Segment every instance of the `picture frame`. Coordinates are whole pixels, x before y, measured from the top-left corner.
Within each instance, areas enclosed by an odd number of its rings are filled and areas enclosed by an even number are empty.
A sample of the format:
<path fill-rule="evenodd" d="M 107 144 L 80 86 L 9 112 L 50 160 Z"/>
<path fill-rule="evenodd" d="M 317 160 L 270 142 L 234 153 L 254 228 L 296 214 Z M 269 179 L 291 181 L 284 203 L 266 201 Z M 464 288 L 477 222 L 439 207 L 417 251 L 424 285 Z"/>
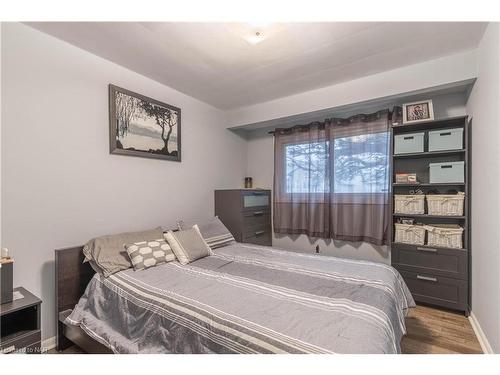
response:
<path fill-rule="evenodd" d="M 110 154 L 159 159 L 181 162 L 181 109 L 177 107 L 109 83 L 109 136 Z"/>
<path fill-rule="evenodd" d="M 433 105 L 432 100 L 422 100 L 403 104 L 403 124 L 407 124 L 414 123 L 430 121 L 434 120 L 434 116 Z"/>

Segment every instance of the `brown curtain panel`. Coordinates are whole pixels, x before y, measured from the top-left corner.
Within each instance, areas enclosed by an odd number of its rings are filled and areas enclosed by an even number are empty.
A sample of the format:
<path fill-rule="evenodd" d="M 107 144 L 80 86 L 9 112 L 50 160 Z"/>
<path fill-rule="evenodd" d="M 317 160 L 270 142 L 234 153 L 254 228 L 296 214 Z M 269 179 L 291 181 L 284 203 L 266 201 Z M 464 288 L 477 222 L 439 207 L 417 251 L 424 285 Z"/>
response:
<path fill-rule="evenodd" d="M 379 245 L 388 243 L 389 221 L 389 204 L 390 170 L 389 166 L 391 114 L 388 109 L 371 114 L 363 114 L 344 119 L 333 118 L 321 123 L 317 123 L 285 129 L 276 129 L 275 134 L 274 187 L 274 204 L 273 225 L 275 233 L 292 234 L 306 234 L 312 237 L 330 238 L 338 240 L 370 242 Z"/>

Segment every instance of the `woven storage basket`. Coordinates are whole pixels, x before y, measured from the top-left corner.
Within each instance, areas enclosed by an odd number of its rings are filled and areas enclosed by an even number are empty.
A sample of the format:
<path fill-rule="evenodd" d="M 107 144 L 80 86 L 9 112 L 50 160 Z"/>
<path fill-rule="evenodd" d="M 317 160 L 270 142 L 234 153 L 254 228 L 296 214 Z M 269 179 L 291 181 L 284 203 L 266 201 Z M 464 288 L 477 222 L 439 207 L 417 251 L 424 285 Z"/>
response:
<path fill-rule="evenodd" d="M 427 204 L 428 210 L 429 215 L 456 216 L 462 216 L 464 208 L 464 201 L 465 197 L 464 193 L 460 193 L 453 195 L 426 195 Z"/>
<path fill-rule="evenodd" d="M 419 245 L 424 245 L 425 241 L 425 230 L 423 226 L 415 225 L 403 224 L 395 223 L 395 242 L 412 244 Z"/>
<path fill-rule="evenodd" d="M 428 232 L 427 239 L 427 245 L 432 246 L 440 247 L 459 248 L 463 248 L 462 236 L 464 229 L 457 225 L 453 225 L 445 226 L 447 225 L 435 226 L 427 225 L 423 227 Z"/>
<path fill-rule="evenodd" d="M 394 205 L 394 213 L 407 214 L 424 214 L 425 210 L 424 211 L 425 195 L 394 195 L 395 204 Z"/>

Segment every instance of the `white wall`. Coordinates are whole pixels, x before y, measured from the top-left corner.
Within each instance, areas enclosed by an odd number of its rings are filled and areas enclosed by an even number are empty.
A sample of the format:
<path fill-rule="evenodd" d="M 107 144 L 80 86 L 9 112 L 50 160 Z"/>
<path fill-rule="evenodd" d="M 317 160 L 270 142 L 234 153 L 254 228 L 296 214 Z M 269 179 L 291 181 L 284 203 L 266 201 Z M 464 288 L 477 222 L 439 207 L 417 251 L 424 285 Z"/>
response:
<path fill-rule="evenodd" d="M 7 23 L 2 30 L 2 196 L 3 200 L 2 213 L 3 246 L 9 247 L 15 259 L 14 284 L 24 286 L 43 298 L 43 338 L 54 336 L 54 249 L 82 244 L 90 238 L 108 233 L 151 228 L 159 225 L 173 226 L 177 218 L 213 215 L 213 190 L 217 188 L 234 188 L 242 185 L 246 165 L 245 141 L 226 129 L 224 113 L 210 106 L 124 68 L 21 24 Z M 182 109 L 182 163 L 114 155 L 109 155 L 108 124 L 108 82 L 174 105 Z"/>
<path fill-rule="evenodd" d="M 500 117 L 498 112 L 500 103 L 500 29 L 498 23 L 490 23 L 478 48 L 478 78 L 467 103 L 467 111 L 473 116 L 472 147 L 472 286 L 472 311 L 486 336 L 494 352 L 500 353 L 500 238 L 498 234 L 500 214 L 500 200 L 498 192 L 498 187 L 500 183 L 500 160 L 499 156 L 500 142 Z"/>
<path fill-rule="evenodd" d="M 316 245 L 320 245 L 320 253 L 327 255 L 332 255 L 349 258 L 377 261 L 390 264 L 390 252 L 387 246 L 378 246 L 367 243 L 357 243 L 319 239 L 312 239 L 305 235 L 294 236 L 274 234 L 272 245 L 295 251 L 314 252 Z M 269 129 L 261 129 L 250 132 L 247 136 L 248 140 L 247 147 L 247 176 L 253 177 L 254 185 L 258 187 L 272 189 L 274 169 L 273 165 L 274 153 L 273 137 L 267 133 Z M 465 115 L 465 95 L 459 93 L 432 97 L 434 106 L 435 118 L 440 118 Z M 331 101 L 330 106 L 334 106 L 335 102 Z M 394 102 L 394 105 L 402 103 Z"/>
<path fill-rule="evenodd" d="M 439 86 L 461 81 L 473 79 L 477 76 L 475 60 L 475 49 L 457 54 L 376 74 L 334 85 L 238 109 L 228 112 L 228 125 L 232 127 L 260 122 L 278 118 L 301 114 L 375 99 Z"/>

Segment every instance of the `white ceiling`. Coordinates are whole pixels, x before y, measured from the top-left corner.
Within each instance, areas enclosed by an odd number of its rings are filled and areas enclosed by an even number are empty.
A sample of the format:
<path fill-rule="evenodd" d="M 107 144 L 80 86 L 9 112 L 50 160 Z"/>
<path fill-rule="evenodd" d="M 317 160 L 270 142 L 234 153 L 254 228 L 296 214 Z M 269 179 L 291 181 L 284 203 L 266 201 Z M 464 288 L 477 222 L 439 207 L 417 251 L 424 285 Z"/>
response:
<path fill-rule="evenodd" d="M 265 38 L 260 44 L 250 45 L 244 38 L 252 34 L 257 29 L 249 24 L 231 23 L 162 23 L 132 22 L 50 22 L 42 23 L 27 23 L 33 27 L 137 72 L 222 109 L 230 109 L 266 101 L 431 59 L 476 47 L 485 29 L 486 23 L 456 22 L 452 23 L 440 22 L 388 23 L 382 22 L 360 23 L 307 23 L 273 24 L 260 28 Z"/>

